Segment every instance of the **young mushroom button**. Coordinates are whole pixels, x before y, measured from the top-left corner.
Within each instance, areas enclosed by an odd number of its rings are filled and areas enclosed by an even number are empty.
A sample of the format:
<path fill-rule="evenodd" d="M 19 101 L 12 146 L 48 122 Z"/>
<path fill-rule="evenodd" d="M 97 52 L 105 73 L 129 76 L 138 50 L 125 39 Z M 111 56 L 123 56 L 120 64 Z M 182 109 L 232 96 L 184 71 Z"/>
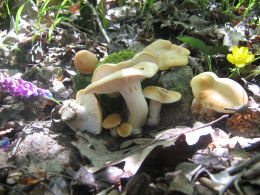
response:
<path fill-rule="evenodd" d="M 192 106 L 193 113 L 204 112 L 200 110 L 205 108 L 216 112 L 223 113 L 230 113 L 235 112 L 230 110 L 225 110 L 226 107 L 231 108 L 238 106 L 241 106 L 248 103 L 248 98 L 247 94 L 241 85 L 233 80 L 226 78 L 221 78 L 217 77 L 215 73 L 209 72 L 205 72 L 196 76 L 192 79 L 190 84 L 192 88 L 194 99 Z"/>
<path fill-rule="evenodd" d="M 146 98 L 150 99 L 149 112 L 147 121 L 147 125 L 151 126 L 155 126 L 159 124 L 160 118 L 160 112 L 162 104 L 173 103 L 179 101 L 181 98 L 181 94 L 175 91 L 169 90 L 156 86 L 149 86 L 143 89 L 143 93 Z"/>
<path fill-rule="evenodd" d="M 121 116 L 119 114 L 115 113 L 111 114 L 109 114 L 103 121 L 103 128 L 108 129 L 109 129 L 110 133 L 111 136 L 116 137 L 117 135 L 116 128 L 120 125 L 121 121 Z"/>
<path fill-rule="evenodd" d="M 140 133 L 141 128 L 145 123 L 148 113 L 148 107 L 145 99 L 142 92 L 140 81 L 146 78 L 149 78 L 155 75 L 158 70 L 158 66 L 154 63 L 148 62 L 142 62 L 129 68 L 122 69 L 115 72 L 104 77 L 103 78 L 91 83 L 87 88 L 83 89 L 84 93 L 91 93 L 104 94 L 116 92 L 118 91 L 122 96 L 127 104 L 128 112 L 128 121 L 133 127 L 133 133 Z"/>
<path fill-rule="evenodd" d="M 74 58 L 74 64 L 76 68 L 80 73 L 87 74 L 92 74 L 94 71 L 96 67 L 98 60 L 95 54 L 92 53 L 86 50 L 82 50 L 78 52 L 77 52 Z"/>
<path fill-rule="evenodd" d="M 130 123 L 126 122 L 122 123 L 117 129 L 117 134 L 122 137 L 126 137 L 130 135 L 131 135 L 132 131 L 132 125 Z"/>

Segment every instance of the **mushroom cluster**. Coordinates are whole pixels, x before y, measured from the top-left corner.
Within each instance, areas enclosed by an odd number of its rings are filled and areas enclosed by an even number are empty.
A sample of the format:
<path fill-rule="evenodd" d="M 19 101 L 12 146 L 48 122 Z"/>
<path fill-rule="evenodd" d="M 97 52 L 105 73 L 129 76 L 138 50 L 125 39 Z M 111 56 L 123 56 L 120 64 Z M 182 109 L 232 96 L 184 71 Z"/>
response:
<path fill-rule="evenodd" d="M 193 77 L 190 84 L 191 85 L 194 98 L 192 105 L 192 113 L 195 115 L 202 116 L 206 114 L 210 117 L 210 116 L 214 116 L 215 112 L 220 113 L 233 113 L 233 110 L 227 110 L 224 108 L 232 108 L 237 106 L 241 106 L 248 103 L 248 95 L 240 84 L 231 79 L 225 78 L 220 78 L 215 74 L 211 72 L 205 72 Z"/>
<path fill-rule="evenodd" d="M 96 122 L 95 126 L 88 124 L 83 125 L 83 120 L 88 121 L 90 116 L 90 110 L 93 105 L 85 106 L 83 102 L 78 100 L 81 99 L 92 99 L 92 104 L 96 105 L 96 109 L 100 108 L 94 100 L 95 96 L 94 94 L 106 94 L 119 93 L 123 98 L 127 106 L 127 123 L 115 122 L 114 126 L 107 126 L 107 122 L 111 122 L 109 118 L 103 121 L 103 127 L 112 130 L 116 128 L 118 134 L 122 136 L 126 136 L 130 133 L 135 134 L 139 134 L 143 125 L 147 122 L 148 125 L 154 126 L 159 124 L 161 103 L 157 103 L 160 101 L 163 103 L 171 103 L 177 101 L 181 98 L 181 94 L 157 87 L 154 87 L 154 98 L 151 94 L 149 87 L 143 91 L 141 85 L 142 80 L 153 77 L 159 70 L 167 70 L 174 66 L 180 66 L 187 65 L 188 61 L 189 50 L 173 44 L 169 41 L 163 40 L 158 40 L 150 44 L 141 52 L 135 55 L 132 59 L 115 64 L 109 63 L 101 65 L 95 69 L 97 60 L 88 52 L 84 51 L 80 52 L 75 56 L 74 63 L 78 70 L 82 72 L 83 69 L 87 69 L 82 73 L 91 74 L 94 69 L 94 72 L 92 78 L 92 83 L 78 93 L 75 101 L 65 102 L 64 106 L 60 110 L 63 120 L 73 129 L 87 130 L 92 133 L 97 134 L 101 132 L 102 126 L 100 122 L 100 115 L 101 111 L 96 111 Z M 86 60 L 88 63 L 87 67 L 79 68 Z M 150 108 L 148 109 L 146 98 L 150 98 Z M 90 62 L 93 62 L 94 66 L 89 67 Z M 87 56 L 92 58 L 92 60 L 87 60 Z"/>

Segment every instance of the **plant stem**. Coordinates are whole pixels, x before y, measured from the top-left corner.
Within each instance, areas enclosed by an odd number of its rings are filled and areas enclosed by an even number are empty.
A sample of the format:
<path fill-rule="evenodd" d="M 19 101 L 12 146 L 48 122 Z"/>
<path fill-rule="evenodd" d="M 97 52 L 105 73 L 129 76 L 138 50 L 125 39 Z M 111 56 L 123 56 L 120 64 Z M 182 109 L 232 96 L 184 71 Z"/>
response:
<path fill-rule="evenodd" d="M 212 65 L 210 55 L 205 54 L 205 58 L 206 57 L 209 69 L 210 72 L 212 72 Z"/>

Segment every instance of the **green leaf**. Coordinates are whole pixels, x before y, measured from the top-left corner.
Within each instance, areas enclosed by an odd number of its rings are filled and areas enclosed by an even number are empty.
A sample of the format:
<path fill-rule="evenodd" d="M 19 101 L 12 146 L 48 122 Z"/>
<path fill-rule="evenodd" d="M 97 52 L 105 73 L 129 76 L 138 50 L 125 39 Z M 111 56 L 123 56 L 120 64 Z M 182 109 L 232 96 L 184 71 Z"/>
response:
<path fill-rule="evenodd" d="M 24 8 L 24 7 L 29 0 L 27 0 L 25 3 L 20 6 L 16 14 L 15 29 L 16 35 L 18 32 L 18 26 L 21 14 Z"/>
<path fill-rule="evenodd" d="M 69 18 L 63 16 L 58 18 L 54 21 L 54 22 L 49 30 L 48 35 L 48 40 L 51 41 L 51 37 L 54 30 L 57 24 L 62 20 L 66 20 L 71 21 Z"/>
<path fill-rule="evenodd" d="M 229 51 L 227 46 L 208 46 L 208 54 L 210 55 L 221 54 L 226 55 L 230 52 Z"/>
<path fill-rule="evenodd" d="M 205 42 L 199 39 L 189 36 L 178 36 L 177 39 L 183 42 L 188 44 L 191 47 L 195 49 L 197 49 L 203 53 L 207 55 L 209 55 L 208 48 L 208 47 Z"/>

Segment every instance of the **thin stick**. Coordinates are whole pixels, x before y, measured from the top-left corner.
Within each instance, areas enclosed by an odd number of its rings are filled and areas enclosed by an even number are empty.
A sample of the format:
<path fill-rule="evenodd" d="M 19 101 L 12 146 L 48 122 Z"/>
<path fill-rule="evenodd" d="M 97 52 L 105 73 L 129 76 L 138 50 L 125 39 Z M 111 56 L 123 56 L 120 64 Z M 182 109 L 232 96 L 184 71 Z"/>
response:
<path fill-rule="evenodd" d="M 260 161 L 260 154 L 257 155 L 249 160 L 242 163 L 236 166 L 228 168 L 227 171 L 230 175 L 233 175 L 239 172 L 245 168 L 254 164 Z"/>
<path fill-rule="evenodd" d="M 87 4 L 91 9 L 93 13 L 96 17 L 96 20 L 100 29 L 100 30 L 107 42 L 108 43 L 110 43 L 110 40 L 105 31 L 101 23 L 94 7 L 91 3 L 88 2 L 88 0 L 85 0 Z"/>

